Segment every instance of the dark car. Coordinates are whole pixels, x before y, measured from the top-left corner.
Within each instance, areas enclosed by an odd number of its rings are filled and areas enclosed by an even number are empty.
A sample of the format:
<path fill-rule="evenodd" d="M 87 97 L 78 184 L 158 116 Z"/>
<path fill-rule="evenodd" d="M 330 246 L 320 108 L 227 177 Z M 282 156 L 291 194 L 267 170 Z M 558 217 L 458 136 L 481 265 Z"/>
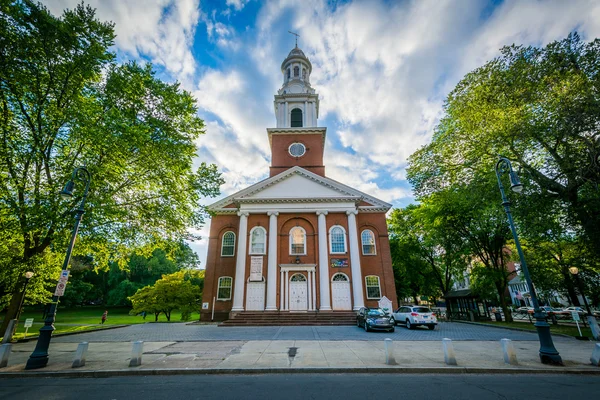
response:
<path fill-rule="evenodd" d="M 391 321 L 390 316 L 382 310 L 378 308 L 372 308 L 362 307 L 357 313 L 357 327 L 363 327 L 367 332 L 371 330 L 384 330 L 390 332 L 395 332 L 395 325 Z"/>

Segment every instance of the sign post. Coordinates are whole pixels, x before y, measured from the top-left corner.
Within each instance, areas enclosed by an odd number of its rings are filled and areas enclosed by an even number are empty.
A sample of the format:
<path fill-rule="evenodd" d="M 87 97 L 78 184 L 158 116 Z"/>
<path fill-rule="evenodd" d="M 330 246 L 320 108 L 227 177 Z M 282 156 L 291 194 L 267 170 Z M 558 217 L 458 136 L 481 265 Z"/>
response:
<path fill-rule="evenodd" d="M 25 320 L 25 324 L 24 325 L 25 329 L 24 338 L 28 337 L 27 336 L 28 330 L 31 326 L 32 327 L 34 319 L 33 318 L 29 318 Z"/>

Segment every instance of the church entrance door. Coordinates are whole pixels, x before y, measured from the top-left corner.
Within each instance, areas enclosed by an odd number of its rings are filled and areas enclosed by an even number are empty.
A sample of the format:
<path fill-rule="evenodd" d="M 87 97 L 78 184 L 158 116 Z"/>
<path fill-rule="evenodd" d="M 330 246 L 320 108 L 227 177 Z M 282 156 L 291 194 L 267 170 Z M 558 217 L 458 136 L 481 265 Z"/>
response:
<path fill-rule="evenodd" d="M 246 297 L 246 310 L 251 311 L 264 311 L 265 307 L 265 282 L 248 282 L 246 290 L 247 290 Z"/>
<path fill-rule="evenodd" d="M 331 285 L 332 293 L 332 306 L 333 310 L 352 310 L 351 298 L 350 289 L 350 283 L 348 277 L 342 273 L 338 273 L 333 276 Z"/>
<path fill-rule="evenodd" d="M 304 311 L 308 310 L 307 281 L 306 277 L 302 274 L 295 274 L 290 278 L 289 287 L 290 292 L 289 303 L 289 311 Z"/>

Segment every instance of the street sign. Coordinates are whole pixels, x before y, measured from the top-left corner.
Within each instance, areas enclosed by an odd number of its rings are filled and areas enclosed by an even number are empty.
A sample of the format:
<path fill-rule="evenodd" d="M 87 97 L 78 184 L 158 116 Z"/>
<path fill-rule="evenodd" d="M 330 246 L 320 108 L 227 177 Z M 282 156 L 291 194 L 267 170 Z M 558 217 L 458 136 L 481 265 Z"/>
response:
<path fill-rule="evenodd" d="M 56 287 L 54 294 L 54 296 L 58 296 L 59 297 L 64 295 L 64 293 L 66 286 L 66 282 L 59 281 Z"/>
<path fill-rule="evenodd" d="M 31 326 L 32 327 L 34 319 L 33 318 L 29 318 L 25 320 L 25 324 L 24 325 L 25 329 L 24 338 L 27 338 L 28 330 Z"/>
<path fill-rule="evenodd" d="M 571 312 L 572 318 L 575 321 L 579 321 L 581 320 L 580 317 L 579 313 L 577 311 L 573 311 Z"/>
<path fill-rule="evenodd" d="M 70 270 L 62 270 L 61 273 L 59 280 L 59 282 L 64 282 L 65 284 L 68 280 Z"/>

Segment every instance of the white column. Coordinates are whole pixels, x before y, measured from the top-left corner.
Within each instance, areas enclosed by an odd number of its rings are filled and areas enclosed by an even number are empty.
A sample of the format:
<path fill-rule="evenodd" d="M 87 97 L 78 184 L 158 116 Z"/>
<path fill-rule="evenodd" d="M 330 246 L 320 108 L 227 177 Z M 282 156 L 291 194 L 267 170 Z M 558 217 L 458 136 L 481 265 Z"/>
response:
<path fill-rule="evenodd" d="M 233 304 L 232 311 L 244 311 L 243 303 L 245 280 L 246 258 L 247 230 L 247 221 L 249 214 L 248 212 L 237 212 L 240 219 L 238 233 L 238 241 L 234 290 Z"/>
<path fill-rule="evenodd" d="M 284 126 L 282 127 L 286 128 L 289 127 L 290 124 L 288 124 L 288 103 L 286 100 L 284 110 Z"/>
<path fill-rule="evenodd" d="M 307 284 L 308 294 L 307 298 L 308 310 L 311 311 L 312 311 L 312 285 L 311 272 L 309 271 L 307 271 L 307 275 L 308 279 Z"/>
<path fill-rule="evenodd" d="M 319 255 L 319 268 L 320 290 L 320 303 L 319 310 L 324 311 L 331 310 L 330 294 L 329 271 L 328 255 L 327 236 L 326 219 L 327 211 L 317 211 L 318 219 L 318 233 Z"/>
<path fill-rule="evenodd" d="M 312 301 L 313 306 L 312 311 L 316 310 L 316 271 L 311 271 L 312 277 L 312 297 L 313 303 Z"/>
<path fill-rule="evenodd" d="M 284 278 L 284 272 L 282 269 L 280 272 L 280 310 L 284 310 L 284 297 L 285 293 Z"/>
<path fill-rule="evenodd" d="M 285 293 L 285 310 L 289 310 L 289 275 L 288 277 L 289 272 L 286 270 L 284 275 L 285 283 L 284 281 Z"/>
<path fill-rule="evenodd" d="M 268 212 L 269 220 L 269 231 L 268 236 L 269 240 L 268 245 L 268 260 L 267 283 L 267 301 L 266 310 L 277 310 L 276 301 L 276 291 L 277 269 L 277 220 L 278 212 Z"/>
<path fill-rule="evenodd" d="M 356 219 L 357 210 L 353 210 L 351 211 L 347 211 L 348 219 L 349 242 L 353 292 L 354 310 L 357 310 L 364 306 L 364 300 L 361 269 L 359 251 L 357 228 Z"/>
<path fill-rule="evenodd" d="M 318 118 L 317 114 L 316 101 L 315 101 L 312 103 L 313 105 L 312 109 L 313 113 L 313 123 L 312 121 L 313 126 L 317 126 L 317 118 Z"/>
<path fill-rule="evenodd" d="M 305 127 L 307 126 L 308 116 L 307 118 L 308 108 L 308 103 L 306 100 L 304 104 L 303 121 L 303 127 Z"/>

